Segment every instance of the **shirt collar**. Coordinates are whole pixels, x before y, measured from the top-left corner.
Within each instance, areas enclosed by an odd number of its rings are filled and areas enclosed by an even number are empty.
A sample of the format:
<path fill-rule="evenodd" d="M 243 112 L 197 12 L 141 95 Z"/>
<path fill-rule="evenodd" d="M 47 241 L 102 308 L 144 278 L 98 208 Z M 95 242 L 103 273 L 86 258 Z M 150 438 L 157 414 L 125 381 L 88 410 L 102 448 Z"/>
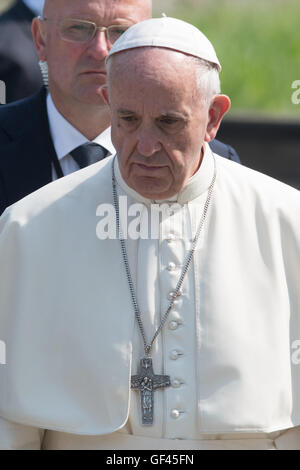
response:
<path fill-rule="evenodd" d="M 50 132 L 58 159 L 61 160 L 73 150 L 78 147 L 90 141 L 65 119 L 59 112 L 54 104 L 50 93 L 48 93 L 47 100 L 47 110 L 49 122 Z M 109 127 L 93 140 L 93 142 L 98 144 L 105 148 L 110 154 L 114 154 L 115 150 L 111 140 L 111 128 Z"/>
<path fill-rule="evenodd" d="M 188 181 L 186 185 L 181 192 L 177 196 L 170 198 L 170 202 L 176 202 L 180 204 L 184 204 L 194 199 L 195 199 L 208 190 L 213 178 L 215 165 L 214 161 L 214 157 L 209 145 L 205 142 L 205 149 L 203 158 L 199 169 Z M 168 201 L 156 201 L 145 198 L 128 186 L 121 175 L 117 158 L 116 157 L 114 165 L 116 180 L 123 190 L 134 199 L 147 205 L 154 203 L 162 203 Z"/>

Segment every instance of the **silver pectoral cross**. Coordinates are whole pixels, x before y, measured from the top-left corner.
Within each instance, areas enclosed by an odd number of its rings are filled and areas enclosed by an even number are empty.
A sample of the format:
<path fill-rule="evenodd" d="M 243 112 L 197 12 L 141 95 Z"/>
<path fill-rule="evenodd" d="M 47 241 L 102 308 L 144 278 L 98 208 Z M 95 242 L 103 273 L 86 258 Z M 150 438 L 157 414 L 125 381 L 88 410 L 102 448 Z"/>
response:
<path fill-rule="evenodd" d="M 140 391 L 141 400 L 142 418 L 142 425 L 153 425 L 153 418 L 154 398 L 153 394 L 156 389 L 166 387 L 170 385 L 170 377 L 166 375 L 155 375 L 153 371 L 152 358 L 146 357 L 141 359 L 140 363 L 140 367 L 139 374 L 131 376 L 131 388 Z"/>

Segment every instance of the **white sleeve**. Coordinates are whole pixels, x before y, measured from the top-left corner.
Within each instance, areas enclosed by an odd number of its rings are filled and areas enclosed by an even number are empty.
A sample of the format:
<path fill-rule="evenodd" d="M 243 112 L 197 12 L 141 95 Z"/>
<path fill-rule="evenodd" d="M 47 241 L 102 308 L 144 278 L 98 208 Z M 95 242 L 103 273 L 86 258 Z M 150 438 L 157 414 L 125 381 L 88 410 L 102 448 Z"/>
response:
<path fill-rule="evenodd" d="M 0 450 L 40 450 L 45 430 L 37 428 L 14 423 L 6 420 L 0 417 Z"/>

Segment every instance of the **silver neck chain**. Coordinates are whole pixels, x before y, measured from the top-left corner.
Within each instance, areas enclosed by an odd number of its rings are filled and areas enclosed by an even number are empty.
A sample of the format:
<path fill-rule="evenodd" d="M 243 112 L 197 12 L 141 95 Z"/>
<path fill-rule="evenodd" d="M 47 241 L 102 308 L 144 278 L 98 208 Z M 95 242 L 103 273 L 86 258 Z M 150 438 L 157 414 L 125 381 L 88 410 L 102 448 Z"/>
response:
<path fill-rule="evenodd" d="M 180 277 L 167 310 L 163 316 L 159 325 L 153 336 L 152 340 L 148 344 L 146 337 L 141 317 L 140 309 L 139 309 L 131 275 L 125 243 L 120 224 L 119 204 L 118 202 L 115 173 L 114 168 L 115 157 L 112 163 L 112 181 L 113 199 L 116 216 L 116 226 L 120 241 L 122 254 L 132 301 L 135 315 L 143 341 L 146 356 L 150 355 L 152 347 L 157 337 L 161 331 L 165 323 L 177 297 L 184 281 L 186 275 L 191 263 L 201 231 L 203 227 L 211 200 L 216 178 L 216 162 L 214 156 L 214 174 L 210 185 L 208 189 L 208 192 L 201 219 L 195 236 L 192 243 L 192 247 L 189 252 Z"/>

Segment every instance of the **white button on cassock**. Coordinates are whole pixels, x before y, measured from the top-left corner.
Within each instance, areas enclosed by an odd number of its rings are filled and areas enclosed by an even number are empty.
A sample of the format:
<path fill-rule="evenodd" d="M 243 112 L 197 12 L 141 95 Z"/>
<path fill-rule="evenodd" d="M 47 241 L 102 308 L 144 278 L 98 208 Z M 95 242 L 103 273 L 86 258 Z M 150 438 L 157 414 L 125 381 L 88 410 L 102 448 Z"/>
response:
<path fill-rule="evenodd" d="M 169 300 L 171 300 L 175 298 L 175 299 L 180 296 L 182 295 L 182 290 L 180 289 L 177 294 L 177 296 L 175 296 L 175 292 L 173 291 L 169 292 L 168 297 Z"/>
<path fill-rule="evenodd" d="M 168 265 L 167 269 L 169 270 L 167 271 L 171 271 L 169 272 L 176 270 L 176 264 L 172 262 L 171 261 Z"/>
<path fill-rule="evenodd" d="M 168 294 L 168 299 L 171 300 L 174 298 L 176 298 L 175 293 L 176 292 L 172 291 Z"/>
<path fill-rule="evenodd" d="M 179 379 L 175 379 L 171 382 L 171 386 L 174 388 L 179 388 L 181 385 L 182 381 Z"/>
<path fill-rule="evenodd" d="M 180 415 L 180 411 L 176 409 L 172 409 L 174 410 L 171 410 L 171 417 L 174 419 L 178 419 Z"/>
<path fill-rule="evenodd" d="M 176 360 L 183 355 L 183 353 L 177 350 L 172 350 L 170 353 L 169 357 L 174 360 Z"/>
<path fill-rule="evenodd" d="M 168 236 L 167 241 L 168 243 L 172 243 L 175 239 L 175 237 L 174 233 L 170 233 Z"/>
<path fill-rule="evenodd" d="M 169 324 L 169 329 L 171 330 L 175 330 L 179 327 L 179 323 L 177 321 L 173 320 L 174 321 L 170 321 Z"/>

